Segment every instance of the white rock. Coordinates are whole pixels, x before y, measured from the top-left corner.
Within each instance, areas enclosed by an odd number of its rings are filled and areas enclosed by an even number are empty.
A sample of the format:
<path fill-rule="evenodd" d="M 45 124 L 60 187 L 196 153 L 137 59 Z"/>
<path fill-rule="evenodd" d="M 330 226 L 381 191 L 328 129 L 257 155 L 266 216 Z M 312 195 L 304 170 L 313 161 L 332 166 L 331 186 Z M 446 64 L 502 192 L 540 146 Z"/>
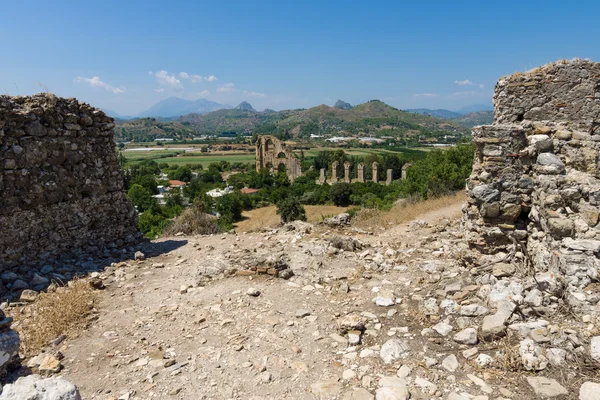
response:
<path fill-rule="evenodd" d="M 378 400 L 405 400 L 409 399 L 409 390 L 405 387 L 384 387 L 376 390 L 376 394 L 375 399 Z"/>
<path fill-rule="evenodd" d="M 381 348 L 380 352 L 380 356 L 384 362 L 384 363 L 388 364 L 400 359 L 404 358 L 408 356 L 410 350 L 408 346 L 403 342 L 397 339 L 391 339 L 386 342 Z"/>
<path fill-rule="evenodd" d="M 391 306 L 396 304 L 396 299 L 394 294 L 392 290 L 386 289 L 381 289 L 377 294 L 377 295 L 373 300 L 373 301 L 376 305 L 386 307 Z"/>
<path fill-rule="evenodd" d="M 363 388 L 354 387 L 349 391 L 344 394 L 341 399 L 342 400 L 372 400 L 375 398 L 374 397 L 370 392 Z"/>
<path fill-rule="evenodd" d="M 568 390 L 562 386 L 554 379 L 550 379 L 545 377 L 537 376 L 531 376 L 527 377 L 527 381 L 537 395 L 543 398 L 550 398 L 568 395 Z"/>
<path fill-rule="evenodd" d="M 475 347 L 468 349 L 463 351 L 462 354 L 463 357 L 467 359 L 470 359 L 474 357 L 478 354 L 479 350 Z"/>
<path fill-rule="evenodd" d="M 411 374 L 412 370 L 408 365 L 403 365 L 398 369 L 397 374 L 397 376 L 401 378 L 405 378 L 409 376 Z"/>
<path fill-rule="evenodd" d="M 519 345 L 519 352 L 523 366 L 528 370 L 533 371 L 539 371 L 544 369 L 547 367 L 548 361 L 546 357 L 542 353 L 542 349 L 534 343 L 535 342 L 531 339 L 528 338 L 521 341 Z"/>
<path fill-rule="evenodd" d="M 477 344 L 478 341 L 477 330 L 473 328 L 466 328 L 454 335 L 453 340 L 458 343 L 463 344 L 473 345 Z"/>
<path fill-rule="evenodd" d="M 514 281 L 506 280 L 499 280 L 491 289 L 491 291 L 488 297 L 488 304 L 492 307 L 497 308 L 500 301 L 508 301 L 517 303 L 520 298 L 522 297 L 523 287 L 520 283 Z"/>
<path fill-rule="evenodd" d="M 430 394 L 430 395 L 434 394 L 437 390 L 437 386 L 433 383 L 423 378 L 418 377 L 417 379 L 416 377 L 414 384 L 425 392 Z"/>
<path fill-rule="evenodd" d="M 30 375 L 28 376 L 19 378 L 15 383 L 4 386 L 0 396 L 0 400 L 21 400 L 25 399 L 30 400 L 81 400 L 79 392 L 75 385 L 61 378 L 42 378 L 38 375 Z"/>
<path fill-rule="evenodd" d="M 600 361 L 600 336 L 595 336 L 591 338 L 590 343 L 590 354 L 593 359 L 597 361 Z"/>
<path fill-rule="evenodd" d="M 566 360 L 566 356 L 567 354 L 566 350 L 558 348 L 550 348 L 546 350 L 546 355 L 550 363 L 551 364 L 555 366 L 559 366 L 564 364 Z"/>
<path fill-rule="evenodd" d="M 481 390 L 485 393 L 490 394 L 494 391 L 493 390 L 483 379 L 477 377 L 477 376 L 470 374 L 466 376 L 474 383 L 478 386 L 479 386 Z"/>
<path fill-rule="evenodd" d="M 450 372 L 454 372 L 459 368 L 459 364 L 457 359 L 455 355 L 453 354 L 452 354 L 448 356 L 442 361 L 442 367 L 449 371 Z"/>
<path fill-rule="evenodd" d="M 596 400 L 600 399 L 600 383 L 590 382 L 584 382 L 580 388 L 579 395 L 579 400 Z"/>
<path fill-rule="evenodd" d="M 342 379 L 347 380 L 348 380 L 352 379 L 356 377 L 356 372 L 350 369 L 346 369 L 348 370 L 344 370 L 342 374 Z"/>
<path fill-rule="evenodd" d="M 436 331 L 438 333 L 443 336 L 447 336 L 453 329 L 451 325 L 441 322 L 432 327 L 432 329 Z"/>
<path fill-rule="evenodd" d="M 485 307 L 478 304 L 470 304 L 461 307 L 459 313 L 463 316 L 473 317 L 480 316 L 487 314 L 489 312 L 488 308 Z"/>
<path fill-rule="evenodd" d="M 543 293 L 539 290 L 535 288 L 531 290 L 530 290 L 528 294 L 526 296 L 524 300 L 524 303 L 531 306 L 538 307 L 542 305 L 543 301 Z"/>
<path fill-rule="evenodd" d="M 484 368 L 490 366 L 493 362 L 493 358 L 490 356 L 486 354 L 480 354 L 475 361 L 476 364 Z"/>
<path fill-rule="evenodd" d="M 456 301 L 451 299 L 443 299 L 440 304 L 440 308 L 444 309 L 445 314 L 455 314 L 459 311 L 460 307 Z"/>

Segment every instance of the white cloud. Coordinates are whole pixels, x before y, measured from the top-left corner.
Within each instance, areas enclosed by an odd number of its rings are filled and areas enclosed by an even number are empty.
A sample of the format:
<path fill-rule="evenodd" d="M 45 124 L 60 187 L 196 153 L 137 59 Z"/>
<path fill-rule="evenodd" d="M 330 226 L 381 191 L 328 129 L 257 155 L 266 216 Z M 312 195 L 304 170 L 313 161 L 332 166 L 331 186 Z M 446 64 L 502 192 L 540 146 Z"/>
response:
<path fill-rule="evenodd" d="M 233 87 L 236 86 L 232 83 L 226 83 L 217 89 L 217 92 L 224 93 L 230 93 L 235 91 L 236 89 Z"/>
<path fill-rule="evenodd" d="M 183 89 L 183 85 L 182 85 L 180 80 L 179 80 L 173 75 L 169 75 L 168 71 L 163 70 L 153 73 L 159 85 L 164 86 L 170 87 L 176 89 Z"/>
<path fill-rule="evenodd" d="M 93 87 L 98 88 L 102 88 L 108 91 L 110 91 L 116 94 L 124 93 L 125 91 L 124 89 L 115 87 L 102 81 L 98 76 L 91 77 L 93 78 L 78 77 L 74 80 L 76 84 L 77 83 L 86 83 Z"/>
<path fill-rule="evenodd" d="M 439 94 L 431 93 L 423 93 L 419 94 L 414 94 L 415 97 L 439 97 Z"/>
<path fill-rule="evenodd" d="M 185 72 L 180 72 L 177 76 L 181 79 L 190 79 L 194 84 L 204 82 L 202 81 L 213 82 L 217 80 L 219 79 L 213 75 L 206 77 L 200 76 L 202 75 L 193 74 L 191 75 Z"/>
<path fill-rule="evenodd" d="M 205 98 L 211 95 L 210 91 L 206 90 L 204 90 L 199 93 L 199 96 Z"/>
<path fill-rule="evenodd" d="M 256 92 L 250 91 L 248 91 L 244 90 L 243 93 L 244 95 L 254 97 L 264 97 L 267 96 L 263 93 Z"/>
<path fill-rule="evenodd" d="M 467 80 L 455 80 L 454 83 L 462 86 L 467 85 L 473 85 L 473 84 L 470 80 L 466 79 Z"/>
<path fill-rule="evenodd" d="M 165 91 L 165 89 L 163 88 L 157 88 L 159 89 L 154 89 L 155 92 L 161 93 Z"/>
<path fill-rule="evenodd" d="M 479 87 L 482 89 L 484 89 L 485 85 L 483 84 L 479 84 Z"/>

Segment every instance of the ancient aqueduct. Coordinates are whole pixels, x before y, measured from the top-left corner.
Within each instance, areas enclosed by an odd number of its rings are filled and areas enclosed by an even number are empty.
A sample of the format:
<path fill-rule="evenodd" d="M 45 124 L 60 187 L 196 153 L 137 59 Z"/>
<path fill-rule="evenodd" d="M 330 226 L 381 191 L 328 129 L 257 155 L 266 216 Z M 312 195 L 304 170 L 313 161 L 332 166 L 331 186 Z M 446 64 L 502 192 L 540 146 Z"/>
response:
<path fill-rule="evenodd" d="M 297 177 L 302 176 L 301 161 L 293 154 L 292 150 L 287 148 L 286 143 L 270 135 L 258 136 L 256 144 L 256 170 L 257 172 L 264 168 L 268 168 L 273 172 L 279 170 L 284 167 L 289 179 L 292 183 Z M 343 182 L 349 183 L 353 182 L 365 182 L 365 163 L 359 163 L 357 172 L 358 176 L 356 180 L 350 179 L 350 173 L 351 163 L 347 162 L 344 163 L 344 178 L 338 178 L 339 162 L 335 161 L 332 165 L 332 170 L 331 177 L 328 181 L 325 168 L 320 169 L 320 174 L 318 182 L 321 184 Z M 375 161 L 372 165 L 372 181 L 379 184 L 379 164 Z M 386 179 L 385 184 L 388 185 L 392 183 L 392 169 L 386 170 Z M 405 164 L 402 169 L 402 179 L 406 179 L 407 171 L 411 164 Z"/>

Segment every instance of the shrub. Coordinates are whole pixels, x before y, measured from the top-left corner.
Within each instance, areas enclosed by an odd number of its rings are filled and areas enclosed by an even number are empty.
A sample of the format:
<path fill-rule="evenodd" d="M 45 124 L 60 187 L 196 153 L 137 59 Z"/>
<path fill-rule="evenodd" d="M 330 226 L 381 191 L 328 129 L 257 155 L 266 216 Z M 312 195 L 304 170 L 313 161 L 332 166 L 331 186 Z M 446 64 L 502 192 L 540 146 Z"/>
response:
<path fill-rule="evenodd" d="M 350 197 L 352 194 L 352 186 L 348 183 L 337 183 L 332 185 L 330 189 L 330 195 L 333 202 L 336 206 L 340 206 L 344 207 L 349 205 L 350 201 Z"/>
<path fill-rule="evenodd" d="M 290 222 L 296 220 L 306 221 L 306 213 L 304 207 L 296 197 L 289 197 L 277 203 L 277 214 L 279 214 L 283 223 Z"/>
<path fill-rule="evenodd" d="M 96 294 L 87 280 L 72 280 L 67 286 L 59 287 L 54 291 L 49 291 L 45 293 L 41 293 L 35 302 L 22 308 L 17 308 L 13 316 L 16 322 L 13 326 L 19 333 L 21 340 L 21 351 L 27 356 L 37 355 L 40 351 L 48 346 L 48 342 L 63 334 L 74 336 L 79 332 L 85 329 L 89 323 L 89 317 L 93 311 L 96 300 Z"/>
<path fill-rule="evenodd" d="M 198 206 L 195 205 L 185 210 L 163 231 L 163 236 L 174 235 L 180 232 L 186 235 L 205 234 L 213 234 L 219 232 L 216 219 L 214 216 L 206 213 Z"/>

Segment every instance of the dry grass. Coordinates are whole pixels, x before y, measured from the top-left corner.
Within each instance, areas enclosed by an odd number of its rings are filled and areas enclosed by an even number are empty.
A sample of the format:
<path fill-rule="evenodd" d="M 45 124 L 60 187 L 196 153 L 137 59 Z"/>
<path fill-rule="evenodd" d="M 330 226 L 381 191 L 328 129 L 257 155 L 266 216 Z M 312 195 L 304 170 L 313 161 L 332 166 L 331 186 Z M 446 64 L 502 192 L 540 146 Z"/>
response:
<path fill-rule="evenodd" d="M 12 326 L 19 334 L 21 338 L 21 350 L 27 357 L 36 355 L 47 346 L 48 342 L 61 335 L 76 336 L 86 325 L 96 300 L 96 295 L 89 282 L 82 280 L 75 280 L 70 282 L 68 286 L 57 288 L 54 292 L 41 293 L 36 301 L 32 304 L 16 308 L 12 316 L 15 321 Z"/>
<path fill-rule="evenodd" d="M 280 222 L 280 217 L 276 213 L 276 206 L 268 206 L 244 212 L 243 215 L 246 219 L 236 223 L 236 231 L 241 232 L 247 232 L 259 230 L 263 228 L 277 226 Z M 347 208 L 328 205 L 304 205 L 309 223 L 310 222 L 316 222 L 320 221 L 325 217 L 333 216 L 345 212 Z"/>
<path fill-rule="evenodd" d="M 465 193 L 461 191 L 456 194 L 422 201 L 408 199 L 399 203 L 390 210 L 386 212 L 370 209 L 365 209 L 358 211 L 353 221 L 354 226 L 365 228 L 383 228 L 409 222 L 417 218 L 422 215 L 440 209 L 439 218 L 457 218 L 460 214 L 460 208 L 453 213 L 447 214 L 444 209 L 450 206 L 455 206 L 465 201 Z"/>

